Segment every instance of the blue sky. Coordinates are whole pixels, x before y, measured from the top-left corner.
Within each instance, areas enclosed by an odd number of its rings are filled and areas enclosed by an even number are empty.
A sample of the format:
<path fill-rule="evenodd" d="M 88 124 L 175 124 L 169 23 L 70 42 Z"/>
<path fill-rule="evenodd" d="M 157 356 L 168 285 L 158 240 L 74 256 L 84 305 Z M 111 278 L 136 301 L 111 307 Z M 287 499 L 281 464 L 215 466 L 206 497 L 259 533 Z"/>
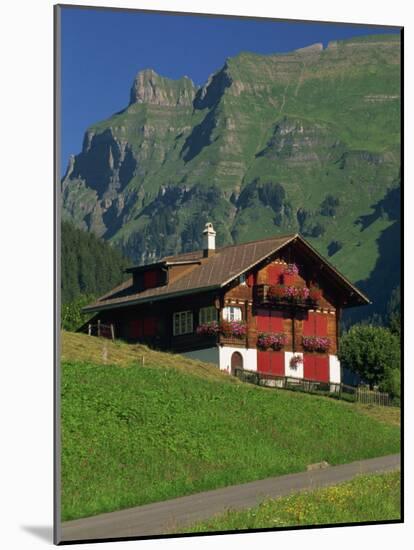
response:
<path fill-rule="evenodd" d="M 66 168 L 69 155 L 78 153 L 81 149 L 84 132 L 89 125 L 105 118 L 125 107 L 128 103 L 131 84 L 137 72 L 145 68 L 152 68 L 158 73 L 171 78 L 179 78 L 186 74 L 198 85 L 203 84 L 209 75 L 221 67 L 227 57 L 235 56 L 241 51 L 251 51 L 264 54 L 285 52 L 320 41 L 326 46 L 329 41 L 361 35 L 400 32 L 394 28 L 337 24 L 303 23 L 262 20 L 173 15 L 125 11 L 70 8 L 62 8 L 61 23 L 62 130 L 61 153 L 62 173 Z"/>

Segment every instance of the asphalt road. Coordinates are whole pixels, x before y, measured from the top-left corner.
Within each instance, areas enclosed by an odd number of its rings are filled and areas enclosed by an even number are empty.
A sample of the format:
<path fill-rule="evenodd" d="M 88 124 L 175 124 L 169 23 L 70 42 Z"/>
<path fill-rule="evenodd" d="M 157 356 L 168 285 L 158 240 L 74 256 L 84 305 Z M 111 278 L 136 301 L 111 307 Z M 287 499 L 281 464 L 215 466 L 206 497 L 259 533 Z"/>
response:
<path fill-rule="evenodd" d="M 297 492 L 335 484 L 349 480 L 359 474 L 392 471 L 400 468 L 400 454 L 395 454 L 326 468 L 271 478 L 199 493 L 174 499 L 66 522 L 62 524 L 60 541 L 94 540 L 104 538 L 151 536 L 170 533 L 176 529 L 210 517 L 229 509 L 240 509 L 254 506 L 267 497 L 275 498 Z"/>

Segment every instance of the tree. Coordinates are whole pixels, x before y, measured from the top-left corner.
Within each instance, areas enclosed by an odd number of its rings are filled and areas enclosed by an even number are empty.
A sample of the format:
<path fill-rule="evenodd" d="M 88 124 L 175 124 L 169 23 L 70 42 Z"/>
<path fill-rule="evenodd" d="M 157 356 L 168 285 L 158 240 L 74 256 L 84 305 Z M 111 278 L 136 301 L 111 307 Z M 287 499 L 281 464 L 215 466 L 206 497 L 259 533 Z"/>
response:
<path fill-rule="evenodd" d="M 387 392 L 394 398 L 400 398 L 401 392 L 401 374 L 399 369 L 395 368 L 390 368 L 385 371 L 383 380 L 379 383 L 379 390 Z"/>
<path fill-rule="evenodd" d="M 63 221 L 61 228 L 61 295 L 63 304 L 72 302 L 84 294 L 101 295 L 123 281 L 126 277 L 123 270 L 131 263 L 116 248 L 92 234 L 79 229 L 69 222 Z"/>
<path fill-rule="evenodd" d="M 62 304 L 61 313 L 61 329 L 69 331 L 75 331 L 94 315 L 90 313 L 83 313 L 82 308 L 89 304 L 93 303 L 96 299 L 96 297 L 92 295 L 82 295 L 70 302 Z"/>
<path fill-rule="evenodd" d="M 339 200 L 338 198 L 331 195 L 327 195 L 321 205 L 320 211 L 321 215 L 330 217 L 334 217 L 336 214 L 337 207 L 339 206 Z"/>
<path fill-rule="evenodd" d="M 329 257 L 333 255 L 341 249 L 343 248 L 343 244 L 342 241 L 336 240 L 334 240 L 330 242 L 328 246 L 328 255 Z"/>
<path fill-rule="evenodd" d="M 399 371 L 400 367 L 400 347 L 398 337 L 392 333 L 389 329 L 383 327 L 359 324 L 354 326 L 346 333 L 341 338 L 339 354 L 339 358 L 343 366 L 354 372 L 359 374 L 365 382 L 369 384 L 371 388 L 376 385 L 383 384 L 388 380 L 394 380 L 398 375 L 392 371 Z"/>
<path fill-rule="evenodd" d="M 325 227 L 322 223 L 318 222 L 312 227 L 311 233 L 310 231 L 310 236 L 317 238 L 321 236 L 325 233 Z"/>
<path fill-rule="evenodd" d="M 388 325 L 391 331 L 395 334 L 400 338 L 401 332 L 401 305 L 400 288 L 398 285 L 391 293 L 387 306 Z"/>

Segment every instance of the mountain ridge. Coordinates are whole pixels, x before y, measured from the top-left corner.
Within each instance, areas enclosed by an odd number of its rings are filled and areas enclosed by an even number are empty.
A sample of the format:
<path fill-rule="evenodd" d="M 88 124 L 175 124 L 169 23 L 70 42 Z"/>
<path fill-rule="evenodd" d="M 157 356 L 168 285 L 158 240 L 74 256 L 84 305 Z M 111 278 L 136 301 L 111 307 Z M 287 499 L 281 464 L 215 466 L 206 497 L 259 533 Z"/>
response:
<path fill-rule="evenodd" d="M 331 41 L 327 46 L 313 45 L 288 53 L 263 55 L 243 52 L 229 59 L 198 88 L 187 76 L 174 80 L 158 75 L 151 68 L 140 72 L 135 76 L 128 107 L 108 119 L 91 126 L 86 130 L 82 151 L 71 159 L 62 182 L 63 217 L 109 241 L 138 263 L 152 261 L 165 254 L 186 251 L 200 246 L 201 229 L 207 218 L 215 224 L 219 245 L 258 239 L 280 232 L 299 231 L 354 282 L 369 281 L 381 254 L 381 235 L 399 221 L 384 211 L 363 227 L 357 220 L 369 220 L 377 205 L 386 199 L 399 184 L 400 130 L 400 44 L 398 35 L 373 35 L 344 41 Z"/>

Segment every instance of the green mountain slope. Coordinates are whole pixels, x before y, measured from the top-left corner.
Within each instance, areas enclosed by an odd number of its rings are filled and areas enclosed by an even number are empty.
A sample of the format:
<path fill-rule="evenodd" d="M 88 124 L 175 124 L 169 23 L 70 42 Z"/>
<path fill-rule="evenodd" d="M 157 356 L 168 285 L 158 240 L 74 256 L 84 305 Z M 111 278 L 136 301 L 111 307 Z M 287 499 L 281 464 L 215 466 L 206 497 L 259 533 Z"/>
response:
<path fill-rule="evenodd" d="M 398 200 L 400 151 L 400 39 L 396 35 L 372 36 L 330 43 L 326 49 L 316 45 L 287 54 L 266 56 L 244 53 L 230 59 L 198 90 L 187 77 L 174 82 L 147 69 L 138 74 L 133 84 L 128 107 L 110 118 L 91 127 L 86 132 L 82 152 L 71 159 L 62 184 L 64 218 L 111 241 L 136 262 L 148 262 L 164 254 L 200 248 L 201 228 L 207 219 L 214 222 L 218 235 L 218 245 L 257 239 L 288 230 L 299 231 L 353 281 L 362 285 L 374 302 L 372 309 L 383 312 L 389 292 L 383 292 L 380 271 L 385 258 L 395 252 L 399 213 L 395 205 Z M 399 271 L 394 269 L 386 283 L 390 290 L 399 283 Z"/>

